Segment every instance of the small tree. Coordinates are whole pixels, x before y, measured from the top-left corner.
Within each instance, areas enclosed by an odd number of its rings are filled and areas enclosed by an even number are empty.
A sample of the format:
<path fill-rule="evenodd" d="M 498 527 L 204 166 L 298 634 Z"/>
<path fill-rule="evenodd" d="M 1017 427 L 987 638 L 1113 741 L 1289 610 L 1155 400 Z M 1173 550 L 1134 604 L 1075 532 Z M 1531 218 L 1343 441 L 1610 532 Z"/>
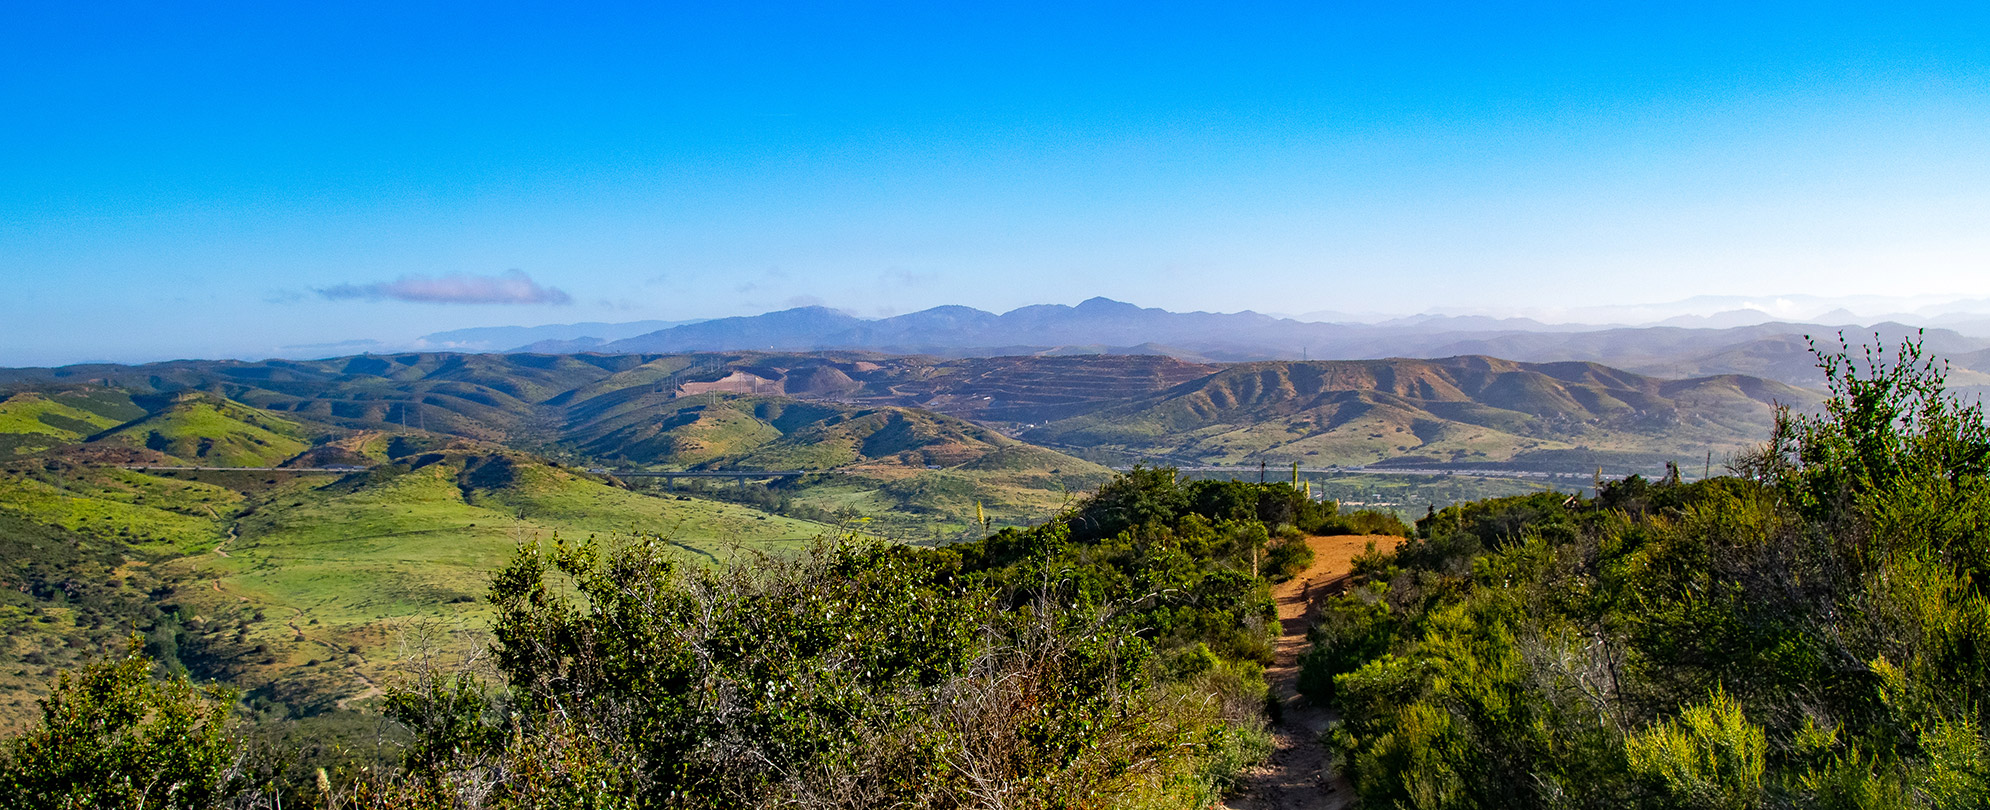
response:
<path fill-rule="evenodd" d="M 9 742 L 0 764 L 0 806 L 22 810 L 46 808 L 207 808 L 218 803 L 225 776 L 235 757 L 235 743 L 225 732 L 232 695 L 218 687 L 196 687 L 183 676 L 156 682 L 152 677 L 152 661 L 141 652 L 143 640 L 134 636 L 124 659 L 88 664 L 77 678 L 63 675 L 48 698 L 40 701 L 42 716 L 38 726 Z"/>

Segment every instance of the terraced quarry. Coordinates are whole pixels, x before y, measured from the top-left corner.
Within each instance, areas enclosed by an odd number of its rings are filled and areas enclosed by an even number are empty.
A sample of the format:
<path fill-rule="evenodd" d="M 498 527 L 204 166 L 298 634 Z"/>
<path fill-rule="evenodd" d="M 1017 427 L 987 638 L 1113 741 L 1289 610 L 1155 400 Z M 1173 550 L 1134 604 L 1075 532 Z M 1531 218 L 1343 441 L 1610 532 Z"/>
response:
<path fill-rule="evenodd" d="M 953 361 L 938 365 L 931 376 L 892 384 L 887 389 L 896 402 L 976 420 L 1016 424 L 1046 422 L 1087 413 L 1208 376 L 1218 367 L 1191 363 L 1160 355 L 1143 356 L 1093 356 L 978 358 Z"/>

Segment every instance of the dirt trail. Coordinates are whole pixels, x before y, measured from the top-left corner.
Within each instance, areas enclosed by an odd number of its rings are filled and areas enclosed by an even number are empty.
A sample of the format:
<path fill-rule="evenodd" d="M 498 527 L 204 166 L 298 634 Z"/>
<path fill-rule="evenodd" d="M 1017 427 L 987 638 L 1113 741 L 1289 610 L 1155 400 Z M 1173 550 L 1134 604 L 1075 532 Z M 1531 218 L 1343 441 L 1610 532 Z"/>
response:
<path fill-rule="evenodd" d="M 1306 571 L 1272 589 L 1282 627 L 1272 666 L 1265 672 L 1271 688 L 1285 706 L 1282 723 L 1274 729 L 1274 750 L 1268 762 L 1244 776 L 1225 806 L 1231 810 L 1333 810 L 1350 805 L 1353 795 L 1344 779 L 1329 772 L 1327 751 L 1317 742 L 1332 716 L 1324 709 L 1307 704 L 1297 693 L 1298 657 L 1306 649 L 1306 636 L 1316 602 L 1340 590 L 1352 568 L 1352 561 L 1372 541 L 1380 551 L 1393 549 L 1403 538 L 1384 535 L 1356 535 L 1308 538 L 1315 559 Z"/>
<path fill-rule="evenodd" d="M 385 694 L 383 689 L 374 681 L 362 672 L 355 668 L 350 672 L 368 687 L 362 692 L 335 700 L 335 708 L 342 710 L 349 709 L 353 702 L 366 700 Z"/>
<path fill-rule="evenodd" d="M 297 624 L 296 618 L 303 615 L 302 611 L 294 607 L 290 609 L 296 614 L 285 623 L 293 631 L 295 640 L 321 645 L 335 655 L 349 654 L 357 658 L 359 663 L 355 665 L 347 665 L 347 670 L 366 686 L 365 690 L 336 700 L 335 707 L 341 710 L 348 709 L 353 702 L 366 700 L 385 694 L 381 686 L 360 669 L 360 666 L 370 663 L 364 655 L 348 647 L 341 647 L 331 642 L 307 636 L 303 627 Z"/>
<path fill-rule="evenodd" d="M 321 645 L 334 654 L 350 654 L 358 659 L 358 664 L 347 666 L 348 671 L 367 687 L 361 692 L 338 699 L 335 703 L 336 708 L 343 710 L 349 708 L 351 703 L 381 696 L 385 693 L 380 685 L 361 670 L 360 666 L 370 663 L 364 655 L 348 648 L 344 648 L 325 640 L 308 637 L 303 628 L 296 623 L 296 618 L 303 615 L 302 609 L 288 607 L 295 615 L 284 623 L 293 631 L 295 640 Z M 239 538 L 236 526 L 230 525 L 228 538 L 213 551 L 221 557 L 229 557 L 220 546 Z M 218 593 L 227 593 L 218 577 L 212 580 L 212 589 Z M 238 600 L 245 603 L 252 601 L 244 595 Z"/>

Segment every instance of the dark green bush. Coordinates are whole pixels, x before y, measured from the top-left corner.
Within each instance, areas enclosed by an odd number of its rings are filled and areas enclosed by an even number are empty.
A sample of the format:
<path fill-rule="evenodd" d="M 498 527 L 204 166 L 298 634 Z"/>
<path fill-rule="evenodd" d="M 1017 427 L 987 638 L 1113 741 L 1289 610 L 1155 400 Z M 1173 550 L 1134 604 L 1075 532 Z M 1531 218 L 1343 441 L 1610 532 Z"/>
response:
<path fill-rule="evenodd" d="M 41 701 L 40 721 L 23 735 L 9 740 L 0 761 L 0 806 L 22 810 L 85 808 L 210 808 L 224 798 L 223 788 L 238 748 L 226 732 L 232 695 L 216 687 L 198 688 L 181 676 L 162 681 L 152 678 L 153 662 L 139 651 L 143 641 L 134 637 L 125 658 L 86 665 L 77 676 L 62 675 L 49 697 Z"/>
<path fill-rule="evenodd" d="M 1315 556 L 1314 551 L 1301 534 L 1282 538 L 1267 549 L 1261 567 L 1261 575 L 1274 582 L 1282 582 L 1288 580 L 1307 569 L 1313 563 Z"/>
<path fill-rule="evenodd" d="M 1782 413 L 1766 448 L 1736 460 L 1735 475 L 1687 484 L 1634 478 L 1609 484 L 1591 501 L 1550 493 L 1453 506 L 1418 521 L 1419 537 L 1362 569 L 1374 584 L 1328 605 L 1305 660 L 1304 684 L 1344 718 L 1330 738 L 1365 804 L 1417 808 L 1576 807 L 1753 807 L 1934 808 L 1990 806 L 1990 500 L 1990 434 L 1981 409 L 1944 393 L 1941 371 L 1910 342 L 1890 359 L 1874 353 L 1857 366 L 1844 353 L 1820 356 L 1833 394 L 1819 415 Z"/>
<path fill-rule="evenodd" d="M 495 616 L 489 671 L 416 668 L 384 701 L 399 762 L 383 767 L 378 744 L 317 772 L 327 752 L 263 750 L 308 728 L 258 735 L 232 783 L 212 768 L 217 756 L 244 748 L 221 731 L 226 706 L 198 715 L 184 679 L 152 685 L 142 656 L 85 673 L 152 710 L 126 710 L 121 721 L 59 725 L 136 729 L 95 737 L 90 750 L 22 738 L 6 773 L 56 799 L 119 805 L 118 785 L 151 791 L 100 760 L 103 750 L 171 777 L 171 796 L 149 798 L 145 806 L 316 805 L 373 809 L 575 807 L 625 808 L 842 807 L 1207 807 L 1238 771 L 1268 754 L 1266 676 L 1276 625 L 1268 581 L 1304 565 L 1306 548 L 1295 527 L 1321 520 L 1320 509 L 1288 486 L 1181 481 L 1172 470 L 1138 470 L 1049 524 L 934 550 L 857 541 L 821 542 L 804 553 L 776 557 L 748 555 L 718 567 L 687 566 L 665 541 L 527 543 L 491 582 Z M 153 647 L 187 657 L 193 651 L 168 615 L 158 623 Z M 251 711 L 279 725 L 289 712 L 273 693 L 252 695 Z M 218 648 L 202 648 L 195 662 L 218 665 Z"/>
<path fill-rule="evenodd" d="M 1387 587 L 1385 583 L 1372 583 L 1327 600 L 1320 608 L 1315 622 L 1308 632 L 1309 649 L 1301 656 L 1299 686 L 1301 694 L 1321 705 L 1329 705 L 1335 696 L 1334 678 L 1355 670 L 1388 650 L 1395 633 L 1395 617 L 1386 598 Z"/>
<path fill-rule="evenodd" d="M 1367 535 L 1382 534 L 1408 537 L 1414 535 L 1414 530 L 1393 513 L 1374 510 L 1358 510 L 1354 512 L 1339 514 L 1318 523 L 1313 530 L 1318 535 Z"/>
<path fill-rule="evenodd" d="M 1023 808 L 1104 805 L 1165 773 L 1195 766 L 1200 739 L 1222 724 L 1221 716 L 1173 711 L 1155 686 L 1150 647 L 1114 606 L 1088 607 L 1054 571 L 1039 570 L 1034 582 L 1006 597 L 936 571 L 916 550 L 864 542 L 827 543 L 795 558 L 760 558 L 719 569 L 681 568 L 658 542 L 622 546 L 556 545 L 549 553 L 529 546 L 495 579 L 496 665 L 510 688 L 504 707 L 492 703 L 484 689 L 459 677 L 429 679 L 390 697 L 391 712 L 416 733 L 403 777 L 367 787 L 372 803 L 452 806 L 473 795 L 491 807 L 597 802 L 629 807 L 962 806 L 991 789 Z M 1223 666 L 1206 662 L 1178 673 L 1202 679 Z"/>

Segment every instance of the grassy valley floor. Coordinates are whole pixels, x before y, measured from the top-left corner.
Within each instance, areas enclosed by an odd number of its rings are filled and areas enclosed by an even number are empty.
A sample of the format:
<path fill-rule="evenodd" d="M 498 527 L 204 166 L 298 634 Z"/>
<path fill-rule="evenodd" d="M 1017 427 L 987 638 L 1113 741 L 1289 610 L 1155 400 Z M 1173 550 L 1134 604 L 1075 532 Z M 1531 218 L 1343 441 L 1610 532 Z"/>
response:
<path fill-rule="evenodd" d="M 659 497 L 618 488 L 585 475 L 499 453 L 440 453 L 345 476 L 264 471 L 156 471 L 58 466 L 0 472 L 0 516 L 16 522 L 10 534 L 22 546 L 11 586 L 43 594 L 0 605 L 0 619 L 10 631 L 0 654 L 0 723 L 15 724 L 31 713 L 44 671 L 93 657 L 135 629 L 157 623 L 150 646 L 203 678 L 216 678 L 247 689 L 252 703 L 295 715 L 320 712 L 369 695 L 400 659 L 424 644 L 467 649 L 483 642 L 487 620 L 483 597 L 491 576 L 521 543 L 596 536 L 658 538 L 691 559 L 713 562 L 740 551 L 783 551 L 837 529 L 825 524 L 774 515 L 742 505 L 685 496 Z M 102 610 L 81 612 L 84 580 L 118 583 Z"/>

